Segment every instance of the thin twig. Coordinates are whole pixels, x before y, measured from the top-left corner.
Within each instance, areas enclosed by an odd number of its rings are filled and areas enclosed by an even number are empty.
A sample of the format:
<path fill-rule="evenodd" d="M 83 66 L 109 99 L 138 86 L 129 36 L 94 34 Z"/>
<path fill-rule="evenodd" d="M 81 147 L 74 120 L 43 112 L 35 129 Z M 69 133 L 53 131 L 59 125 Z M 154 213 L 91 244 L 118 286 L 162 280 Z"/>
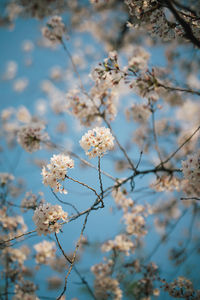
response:
<path fill-rule="evenodd" d="M 103 118 L 108 127 L 112 133 L 112 135 L 113 135 L 118 146 L 123 153 L 132 169 L 135 171 L 135 167 L 133 163 L 129 157 L 126 151 L 122 145 L 120 143 L 117 137 L 114 133 L 111 126 L 107 120 L 105 118 L 105 117 Z"/>
<path fill-rule="evenodd" d="M 82 238 L 84 230 L 85 230 L 86 225 L 88 217 L 90 212 L 89 211 L 86 215 L 82 228 L 80 236 L 75 248 L 72 258 L 71 263 L 66 276 L 65 277 L 65 282 L 64 287 L 62 292 L 57 298 L 57 300 L 61 299 L 61 298 L 64 294 L 67 288 L 67 281 L 69 276 L 71 272 L 75 261 L 76 255 L 77 252 L 80 245 L 80 242 Z"/>
<path fill-rule="evenodd" d="M 162 165 L 162 159 L 158 143 L 157 135 L 156 131 L 155 120 L 155 112 L 153 108 L 152 107 L 151 113 L 152 111 L 152 125 L 154 140 L 155 144 L 155 148 L 157 153 L 160 160 L 160 164 Z"/>
<path fill-rule="evenodd" d="M 152 257 L 155 254 L 162 244 L 162 242 L 166 241 L 174 230 L 180 221 L 185 215 L 187 213 L 188 209 L 185 209 L 182 214 L 172 226 L 170 230 L 163 236 L 155 246 L 149 255 L 147 256 L 146 261 L 149 261 Z"/>
<path fill-rule="evenodd" d="M 68 202 L 61 200 L 56 194 L 53 190 L 52 188 L 51 190 L 56 199 L 63 204 L 67 205 L 72 207 L 76 212 L 77 213 L 79 214 L 79 212 L 77 208 L 72 204 Z"/>
<path fill-rule="evenodd" d="M 73 270 L 74 268 L 75 273 L 77 274 L 81 281 L 87 288 L 91 296 L 96 300 L 96 298 L 91 288 L 88 283 L 83 276 L 82 276 L 80 272 L 74 264 Z M 60 243 L 56 233 L 55 234 L 56 240 L 59 247 L 63 255 L 67 261 L 71 264 L 72 264 L 72 262 L 68 256 L 67 256 L 62 247 Z"/>
<path fill-rule="evenodd" d="M 71 62 L 74 72 L 76 75 L 79 81 L 80 86 L 81 90 L 85 92 L 85 88 L 84 87 L 80 76 L 75 63 L 71 54 L 67 47 L 62 39 L 61 38 L 61 43 L 69 58 Z"/>
<path fill-rule="evenodd" d="M 104 193 L 102 181 L 101 172 L 100 159 L 101 159 L 99 155 L 98 157 L 98 170 L 99 180 L 100 184 L 101 196 L 100 195 L 101 199 L 102 207 L 104 207 L 103 197 Z"/>
<path fill-rule="evenodd" d="M 162 165 L 168 162 L 170 159 L 171 161 L 171 157 L 172 159 L 178 151 L 188 142 L 190 141 L 195 134 L 199 131 L 200 127 L 199 125 L 198 127 L 189 138 L 188 138 L 178 147 L 179 148 L 175 150 L 177 151 L 175 151 L 170 155 L 169 155 L 167 159 L 165 159 L 162 163 Z M 161 165 L 160 163 L 157 167 L 158 169 Z"/>
<path fill-rule="evenodd" d="M 185 197 L 181 197 L 180 200 L 195 200 L 200 201 L 200 198 L 196 197 L 187 197 L 189 198 Z"/>
<path fill-rule="evenodd" d="M 33 233 L 37 231 L 35 230 L 25 233 L 22 234 L 14 237 L 8 240 L 2 241 L 0 241 L 0 245 L 2 245 L 6 243 L 14 240 L 22 237 Z"/>
<path fill-rule="evenodd" d="M 92 191 L 93 191 L 100 201 L 102 201 L 101 197 L 97 194 L 96 190 L 88 185 L 73 178 L 68 176 L 69 175 L 65 175 L 65 177 L 77 183 L 78 183 L 83 186 L 86 187 Z"/>
<path fill-rule="evenodd" d="M 182 18 L 181 17 L 174 6 L 173 5 L 170 0 L 160 0 L 160 2 L 163 2 L 172 13 L 176 19 L 182 27 L 185 33 L 185 36 L 191 43 L 199 48 L 200 48 L 200 42 L 195 36 L 191 28 L 190 24 L 189 24 Z"/>
<path fill-rule="evenodd" d="M 165 85 L 160 82 L 158 82 L 158 86 L 162 87 L 168 90 L 175 91 L 177 91 L 189 93 L 193 94 L 200 95 L 200 92 L 190 89 L 183 88 L 179 87 L 174 87 Z"/>

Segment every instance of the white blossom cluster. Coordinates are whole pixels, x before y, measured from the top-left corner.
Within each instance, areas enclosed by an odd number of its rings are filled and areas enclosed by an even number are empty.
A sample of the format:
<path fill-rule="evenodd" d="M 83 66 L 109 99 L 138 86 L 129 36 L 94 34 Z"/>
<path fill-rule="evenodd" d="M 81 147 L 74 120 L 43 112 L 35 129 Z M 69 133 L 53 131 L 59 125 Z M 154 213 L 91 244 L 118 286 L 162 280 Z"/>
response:
<path fill-rule="evenodd" d="M 7 211 L 7 207 L 3 206 L 1 210 L 0 208 L 0 225 L 3 229 L 6 234 L 1 236 L 0 235 L 0 239 L 5 240 L 9 239 L 17 235 L 19 235 L 25 233 L 27 229 L 27 227 L 22 216 L 18 215 L 14 216 L 9 216 Z"/>
<path fill-rule="evenodd" d="M 20 248 L 14 248 L 8 247 L 4 249 L 3 250 L 1 255 L 1 259 L 4 261 L 6 261 L 7 258 L 9 258 L 10 263 L 15 262 L 17 262 L 20 267 L 23 268 L 25 260 L 27 260 L 28 254 L 30 253 L 30 249 L 25 245 Z"/>
<path fill-rule="evenodd" d="M 170 191 L 179 190 L 180 188 L 180 181 L 177 177 L 173 176 L 164 175 L 162 176 L 157 178 L 155 183 L 153 183 L 149 186 L 153 189 L 158 192 L 167 191 L 172 192 Z"/>
<path fill-rule="evenodd" d="M 54 16 L 47 22 L 47 26 L 46 26 L 42 28 L 42 32 L 43 36 L 50 40 L 51 42 L 56 43 L 61 41 L 62 40 L 62 36 L 65 34 L 66 30 L 64 23 L 62 22 L 62 18 L 59 16 Z"/>
<path fill-rule="evenodd" d="M 66 1 L 64 0 L 48 1 L 50 0 L 30 0 L 32 1 L 26 0 L 17 0 L 16 2 L 12 2 L 8 5 L 9 11 L 9 18 L 11 18 L 11 20 L 17 16 L 15 15 L 21 14 L 25 15 L 29 17 L 35 18 L 40 20 L 51 15 L 55 14 L 55 11 L 57 14 L 63 12 L 64 3 L 66 6 Z"/>
<path fill-rule="evenodd" d="M 141 97 L 148 99 L 150 99 L 155 102 L 156 101 L 159 99 L 159 96 L 157 92 L 157 88 L 156 84 L 155 77 L 154 75 L 145 73 L 137 77 L 131 82 L 130 87 L 131 88 L 133 88 L 134 92 L 135 92 Z"/>
<path fill-rule="evenodd" d="M 94 97 L 92 97 L 93 101 L 89 98 L 87 96 L 87 98 L 82 95 L 80 95 L 80 91 L 76 89 L 74 89 L 68 92 L 66 96 L 67 98 L 67 102 L 66 109 L 69 113 L 73 115 L 79 120 L 81 124 L 88 126 L 90 126 L 92 122 L 94 122 L 97 117 L 99 114 L 97 107 L 99 103 L 95 102 Z"/>
<path fill-rule="evenodd" d="M 142 205 L 135 205 L 129 212 L 125 213 L 123 217 L 127 226 L 126 228 L 126 232 L 131 235 L 135 235 L 135 236 L 139 237 L 143 236 L 147 234 L 145 216 L 146 218 L 147 214 L 146 207 Z"/>
<path fill-rule="evenodd" d="M 24 106 L 20 106 L 16 112 L 16 114 L 17 120 L 23 123 L 30 123 L 32 118 L 32 117 L 28 109 Z"/>
<path fill-rule="evenodd" d="M 123 72 L 120 72 L 117 60 L 117 54 L 110 52 L 108 58 L 104 59 L 103 64 L 99 64 L 99 66 L 93 70 L 91 76 L 93 80 L 97 80 L 102 83 L 108 88 L 116 87 L 120 82 L 123 77 L 124 79 L 124 75 Z"/>
<path fill-rule="evenodd" d="M 144 0 L 125 0 L 125 2 L 128 6 L 130 15 L 132 15 L 133 19 L 133 24 L 131 25 L 136 27 L 140 26 L 142 28 L 148 28 L 148 30 L 151 34 L 153 36 L 157 36 L 161 38 L 165 41 L 170 40 L 175 37 L 175 31 L 173 26 L 172 24 L 174 23 L 168 22 L 168 21 L 163 10 L 159 5 L 158 2 L 160 1 Z"/>
<path fill-rule="evenodd" d="M 111 150 L 114 146 L 113 142 L 114 138 L 111 133 L 109 128 L 101 127 L 97 127 L 92 130 L 90 130 L 84 135 L 80 141 L 80 146 L 86 151 L 86 155 L 87 155 L 91 158 L 99 156 L 103 156 L 103 155 L 107 150 Z"/>
<path fill-rule="evenodd" d="M 181 298 L 188 299 L 193 298 L 191 299 L 198 300 L 200 297 L 200 290 L 195 290 L 192 282 L 186 278 L 182 276 L 179 276 L 178 278 L 169 283 L 164 280 L 161 282 L 163 282 L 163 286 L 162 287 L 165 292 L 169 292 L 168 293 L 171 298 Z"/>
<path fill-rule="evenodd" d="M 128 62 L 128 66 L 135 72 L 142 71 L 146 71 L 148 67 L 148 62 L 150 55 L 144 48 L 140 47 L 134 47 L 133 50 L 132 55 Z"/>
<path fill-rule="evenodd" d="M 134 203 L 134 201 L 130 198 L 127 197 L 127 192 L 124 190 L 121 191 L 120 189 L 114 189 L 112 193 L 113 199 L 114 197 L 115 202 L 118 207 L 123 209 L 124 213 L 127 212 L 128 212 L 129 208 L 133 207 Z"/>
<path fill-rule="evenodd" d="M 157 36 L 159 37 L 164 41 L 169 41 L 175 38 L 175 33 L 176 33 L 173 27 L 170 26 L 170 21 L 169 23 L 165 15 L 165 14 L 162 9 L 157 9 L 153 11 L 150 17 L 150 21 L 152 25 L 151 33 L 153 38 L 153 36 Z"/>
<path fill-rule="evenodd" d="M 45 236 L 49 233 L 56 232 L 57 234 L 60 230 L 62 225 L 57 222 L 62 220 L 66 221 L 68 215 L 67 213 L 63 211 L 62 207 L 59 205 L 52 205 L 48 203 L 45 204 L 41 205 L 37 208 L 36 209 L 34 213 L 33 220 L 36 226 L 37 233 L 40 235 L 44 234 Z"/>
<path fill-rule="evenodd" d="M 44 80 L 43 82 L 42 80 L 41 87 L 42 91 L 48 96 L 50 102 L 50 106 L 53 111 L 56 115 L 61 114 L 62 114 L 65 106 L 65 103 L 66 101 L 64 92 L 56 86 L 49 80 Z M 47 109 L 45 108 L 44 108 L 45 110 Z M 42 109 L 43 111 L 43 108 Z"/>
<path fill-rule="evenodd" d="M 195 186 L 199 186 L 200 182 L 200 151 L 198 151 L 198 152 L 192 155 L 189 155 L 185 161 L 182 161 L 182 167 L 184 176 L 189 182 L 190 183 Z"/>
<path fill-rule="evenodd" d="M 57 155 L 53 155 L 53 156 L 50 161 L 50 165 L 49 163 L 47 166 L 48 171 L 44 166 L 42 170 L 43 182 L 44 185 L 47 186 L 49 185 L 55 192 L 67 193 L 67 191 L 62 186 L 59 181 L 64 181 L 68 167 L 70 169 L 74 167 L 74 162 L 70 157 L 63 154 L 59 154 Z"/>
<path fill-rule="evenodd" d="M 0 173 L 0 185 L 3 186 L 7 185 L 9 183 L 14 180 L 14 176 L 12 174 L 8 173 Z"/>
<path fill-rule="evenodd" d="M 157 1 L 147 0 L 125 0 L 125 2 L 127 5 L 129 9 L 130 14 L 135 16 L 138 18 L 136 19 L 141 19 L 143 15 L 145 15 L 150 8 L 152 9 L 153 7 L 153 3 L 154 5 L 158 2 Z"/>
<path fill-rule="evenodd" d="M 125 252 L 125 255 L 129 256 L 130 254 L 130 250 L 133 254 L 135 248 L 134 245 L 134 243 L 124 234 L 120 234 L 122 235 L 117 235 L 114 240 L 109 240 L 102 245 L 101 250 L 104 252 L 108 252 L 112 250 L 118 251 L 121 252 Z"/>
<path fill-rule="evenodd" d="M 47 133 L 43 132 L 43 130 L 45 127 L 43 124 L 39 123 L 30 123 L 28 124 L 23 126 L 19 129 L 18 136 L 18 141 L 19 143 L 26 151 L 31 153 L 31 152 L 39 150 L 41 146 L 41 142 L 49 139 L 49 137 Z"/>
<path fill-rule="evenodd" d="M 3 75 L 3 79 L 6 80 L 10 80 L 14 79 L 17 73 L 18 67 L 17 63 L 14 61 L 8 61 L 6 65 L 6 69 Z"/>
<path fill-rule="evenodd" d="M 111 269 L 113 264 L 113 260 L 108 260 L 107 263 L 100 263 L 93 266 L 92 266 L 91 270 L 94 274 L 96 278 L 95 279 L 94 285 L 95 291 L 95 295 L 97 299 L 110 299 L 121 300 L 122 298 L 122 290 L 120 289 L 118 280 L 113 278 L 109 276 L 112 272 Z"/>
<path fill-rule="evenodd" d="M 15 144 L 16 138 L 19 131 L 22 127 L 25 124 L 29 123 L 31 124 L 33 118 L 28 110 L 25 106 L 21 106 L 18 108 L 9 107 L 1 111 L 1 113 L 2 131 L 5 136 L 7 142 L 9 146 L 9 147 L 13 147 Z M 35 124 L 36 122 L 36 117 L 34 122 Z"/>
<path fill-rule="evenodd" d="M 200 185 L 193 185 L 189 180 L 185 179 L 183 179 L 181 183 L 181 188 L 185 194 L 189 197 L 199 197 L 200 195 Z M 186 202 L 189 203 L 189 201 Z M 184 204 L 186 204 L 185 202 Z"/>
<path fill-rule="evenodd" d="M 34 244 L 34 249 L 35 249 L 37 253 L 35 257 L 37 263 L 40 264 L 44 264 L 48 263 L 49 260 L 54 258 L 55 256 L 55 251 L 56 251 L 55 247 L 55 243 L 53 242 L 45 241 L 44 239 L 44 241 L 39 243 L 35 245 Z"/>
<path fill-rule="evenodd" d="M 142 123 L 142 124 L 148 121 L 148 119 L 151 113 L 148 105 L 137 104 L 135 103 L 133 104 L 132 104 L 131 108 L 130 108 L 126 111 L 126 115 L 128 119 L 131 117 L 133 118 L 135 122 Z"/>
<path fill-rule="evenodd" d="M 39 299 L 35 294 L 35 292 L 37 289 L 36 285 L 32 282 L 28 280 L 23 280 L 23 278 L 20 282 L 15 285 L 15 294 L 12 299 L 15 300 L 39 300 Z"/>
<path fill-rule="evenodd" d="M 109 276 L 111 273 L 112 268 L 113 264 L 113 261 L 111 259 L 107 260 L 105 258 L 105 263 L 102 263 L 96 264 L 91 267 L 91 271 L 93 272 L 95 276 L 102 276 L 100 277 Z"/>
<path fill-rule="evenodd" d="M 13 83 L 13 90 L 16 92 L 20 93 L 24 91 L 27 87 L 29 83 L 29 80 L 25 77 L 21 77 L 23 78 L 17 78 Z"/>

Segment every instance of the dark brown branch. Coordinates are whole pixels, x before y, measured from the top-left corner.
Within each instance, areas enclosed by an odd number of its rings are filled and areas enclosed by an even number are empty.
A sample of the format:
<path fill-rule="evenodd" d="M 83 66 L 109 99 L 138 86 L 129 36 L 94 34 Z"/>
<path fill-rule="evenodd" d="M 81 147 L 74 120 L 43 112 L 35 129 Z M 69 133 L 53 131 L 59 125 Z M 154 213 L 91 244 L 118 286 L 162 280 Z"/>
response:
<path fill-rule="evenodd" d="M 198 91 L 193 90 L 184 88 L 177 87 L 173 87 L 165 85 L 159 82 L 158 81 L 158 86 L 162 87 L 168 90 L 175 91 L 179 91 L 188 93 L 195 94 L 200 96 L 200 92 Z"/>
<path fill-rule="evenodd" d="M 100 159 L 101 159 L 99 155 L 98 157 L 98 170 L 99 180 L 100 184 L 101 196 L 100 195 L 101 199 L 102 207 L 104 207 L 103 197 L 104 193 L 103 187 L 101 174 Z"/>
<path fill-rule="evenodd" d="M 175 8 L 170 0 L 161 0 L 159 1 L 165 5 L 166 6 L 167 4 L 167 8 L 171 11 L 175 18 L 177 20 L 184 30 L 185 34 L 185 37 L 196 46 L 200 49 L 200 41 L 195 37 L 189 24 L 183 19 L 181 17 Z"/>

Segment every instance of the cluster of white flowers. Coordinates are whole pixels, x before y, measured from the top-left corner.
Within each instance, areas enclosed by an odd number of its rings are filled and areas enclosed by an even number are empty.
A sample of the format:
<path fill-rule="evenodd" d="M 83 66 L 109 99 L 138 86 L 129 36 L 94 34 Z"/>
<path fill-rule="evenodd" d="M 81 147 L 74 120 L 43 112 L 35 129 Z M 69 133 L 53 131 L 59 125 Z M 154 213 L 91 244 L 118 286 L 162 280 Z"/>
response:
<path fill-rule="evenodd" d="M 61 41 L 62 40 L 62 36 L 65 34 L 66 30 L 64 23 L 62 22 L 62 18 L 59 16 L 54 16 L 47 22 L 47 26 L 42 28 L 42 32 L 43 36 L 50 40 L 52 42 L 56 43 Z"/>
<path fill-rule="evenodd" d="M 180 189 L 180 180 L 176 177 L 174 176 L 164 175 L 162 176 L 157 178 L 155 183 L 153 183 L 149 186 L 156 191 L 160 192 L 164 191 L 169 192 Z"/>
<path fill-rule="evenodd" d="M 85 150 L 87 155 L 91 158 L 99 156 L 99 157 L 103 155 L 107 150 L 111 150 L 114 146 L 113 142 L 114 138 L 111 133 L 109 128 L 101 127 L 97 127 L 92 130 L 90 130 L 84 135 L 80 141 L 80 143 L 81 147 Z"/>
<path fill-rule="evenodd" d="M 35 249 L 37 253 L 35 258 L 37 263 L 40 264 L 44 264 L 48 263 L 48 260 L 53 259 L 55 256 L 55 250 L 56 252 L 55 246 L 55 242 L 51 242 L 47 241 L 43 240 L 45 241 L 39 243 L 35 245 L 34 244 L 34 249 Z"/>
<path fill-rule="evenodd" d="M 6 80 L 10 80 L 14 79 L 14 78 L 16 75 L 18 67 L 17 63 L 14 61 L 9 61 L 8 63 L 7 61 L 5 73 L 3 75 L 3 79 Z"/>
<path fill-rule="evenodd" d="M 28 254 L 30 253 L 30 249 L 25 245 L 20 248 L 14 248 L 8 247 L 4 249 L 3 250 L 1 255 L 1 259 L 4 261 L 6 261 L 9 257 L 9 261 L 12 262 L 17 262 L 20 267 L 22 268 L 24 264 L 24 261 L 27 260 Z"/>
<path fill-rule="evenodd" d="M 183 179 L 181 183 L 181 188 L 185 194 L 189 197 L 200 197 L 200 185 L 193 185 L 189 180 L 185 179 Z M 188 203 L 189 203 L 189 201 L 185 201 Z M 187 203 L 183 203 L 185 204 Z"/>
<path fill-rule="evenodd" d="M 147 216 L 147 211 L 145 206 L 141 205 L 135 205 L 131 210 L 130 212 L 125 213 L 123 217 L 127 226 L 126 228 L 126 232 L 131 235 L 136 235 L 138 238 L 147 234 L 145 218 L 143 218 Z"/>
<path fill-rule="evenodd" d="M 35 116 L 33 120 L 33 117 L 29 111 L 26 107 L 22 105 L 19 108 L 9 107 L 3 110 L 2 110 L 1 114 L 2 128 L 3 133 L 9 146 L 13 147 L 14 144 L 15 146 L 16 137 L 24 124 L 32 126 L 33 122 L 35 124 L 41 124 Z"/>
<path fill-rule="evenodd" d="M 43 132 L 43 130 L 45 127 L 43 124 L 39 123 L 31 123 L 26 125 L 25 125 L 19 129 L 18 136 L 18 141 L 19 143 L 26 151 L 31 153 L 31 152 L 39 150 L 41 146 L 41 142 L 44 141 L 48 140 L 49 138 L 48 134 Z"/>
<path fill-rule="evenodd" d="M 197 186 L 200 184 L 200 151 L 198 151 L 198 152 L 192 155 L 189 155 L 185 161 L 182 161 L 183 174 L 184 174 L 185 179 L 187 179 L 192 185 Z"/>
<path fill-rule="evenodd" d="M 186 278 L 182 276 L 181 276 L 169 283 L 164 280 L 160 281 L 164 284 L 160 287 L 166 292 L 168 292 L 169 296 L 172 298 L 181 298 L 188 299 L 193 298 L 191 299 L 198 300 L 200 297 L 200 290 L 195 290 L 192 282 Z"/>
<path fill-rule="evenodd" d="M 128 63 L 129 67 L 130 68 L 135 72 L 141 71 L 142 70 L 146 71 L 146 70 L 148 66 L 148 62 L 150 55 L 144 48 L 140 47 L 134 47 L 133 50 L 132 56 Z"/>
<path fill-rule="evenodd" d="M 22 216 L 17 215 L 15 216 L 9 216 L 7 212 L 7 209 L 4 205 L 1 210 L 0 208 L 0 226 L 4 229 L 5 235 L 0 237 L 3 240 L 11 239 L 12 237 L 25 233 L 27 229 L 27 227 Z"/>
<path fill-rule="evenodd" d="M 94 101 L 96 100 L 91 100 L 87 96 L 87 98 L 82 95 L 80 95 L 80 91 L 76 89 L 74 89 L 68 92 L 66 96 L 67 97 L 67 101 L 66 110 L 71 114 L 75 116 L 79 120 L 81 124 L 88 126 L 90 126 L 92 122 L 96 119 L 99 114 L 98 109 L 97 110 L 98 103 Z M 93 96 L 92 99 L 94 99 Z"/>
<path fill-rule="evenodd" d="M 59 181 L 63 181 L 65 179 L 67 170 L 68 168 L 70 169 L 74 167 L 74 162 L 70 157 L 63 154 L 59 154 L 57 155 L 53 155 L 53 156 L 50 161 L 50 165 L 49 163 L 47 166 L 48 171 L 44 166 L 42 170 L 43 182 L 44 185 L 49 186 L 54 189 L 55 192 L 67 193 L 67 192 L 62 186 Z"/>
<path fill-rule="evenodd" d="M 36 209 L 34 213 L 33 220 L 37 228 L 36 229 L 38 234 L 41 235 L 43 234 L 46 235 L 49 233 L 56 232 L 57 234 L 60 230 L 62 225 L 57 222 L 62 220 L 66 221 L 68 215 L 67 213 L 63 211 L 62 207 L 59 205 L 52 205 L 48 203 L 45 204 L 41 205 L 37 208 Z"/>
<path fill-rule="evenodd" d="M 25 77 L 21 78 L 19 78 L 14 81 L 13 84 L 13 88 L 15 92 L 19 92 L 19 93 L 24 91 L 27 87 L 29 83 L 29 80 Z"/>
<path fill-rule="evenodd" d="M 152 25 L 152 27 L 151 31 L 152 37 L 157 36 L 161 38 L 162 38 L 163 41 L 169 41 L 175 38 L 175 34 L 176 32 L 172 26 L 170 26 L 170 24 L 167 19 L 164 12 L 160 9 L 157 9 L 153 11 L 150 17 L 150 21 Z"/>
<path fill-rule="evenodd" d="M 130 250 L 133 254 L 135 248 L 134 245 L 134 243 L 124 234 L 120 234 L 122 235 L 117 235 L 114 240 L 109 240 L 102 245 L 101 250 L 104 252 L 108 252 L 112 250 L 123 252 L 125 252 L 125 253 L 128 257 L 130 253 L 129 254 Z"/>
<path fill-rule="evenodd" d="M 172 25 L 167 19 L 164 11 L 158 4 L 159 1 L 143 0 L 125 0 L 125 2 L 128 6 L 129 10 L 129 13 L 133 16 L 133 22 L 132 26 L 138 27 L 139 26 L 143 28 L 148 28 L 148 32 L 150 32 L 153 36 L 157 36 L 161 38 L 165 41 L 173 39 L 175 36 L 176 31 Z"/>
<path fill-rule="evenodd" d="M 39 300 L 39 299 L 35 294 L 35 292 L 37 289 L 36 285 L 32 282 L 28 280 L 23 280 L 23 278 L 20 282 L 15 285 L 15 294 L 13 298 L 11 299 L 16 300 L 22 300 L 20 299 L 27 300 Z"/>
<path fill-rule="evenodd" d="M 63 71 L 59 65 L 57 65 L 53 66 L 50 70 L 50 78 L 53 80 L 58 81 L 62 79 L 63 75 Z"/>
<path fill-rule="evenodd" d="M 135 92 L 141 97 L 145 98 L 150 99 L 155 102 L 156 101 L 158 100 L 159 96 L 157 92 L 156 80 L 154 74 L 149 74 L 145 73 L 143 74 L 142 74 L 132 81 L 130 85 L 130 88 L 133 88 L 134 92 Z"/>
<path fill-rule="evenodd" d="M 91 267 L 91 271 L 93 272 L 95 276 L 100 276 L 102 277 L 107 276 L 111 274 L 112 266 L 113 266 L 113 262 L 110 258 L 109 260 L 105 259 L 104 258 L 105 262 L 106 263 L 102 263 L 96 264 Z"/>
<path fill-rule="evenodd" d="M 0 185 L 3 186 L 7 185 L 9 183 L 14 180 L 14 176 L 12 174 L 8 173 L 0 173 Z"/>
<path fill-rule="evenodd" d="M 152 1 L 150 0 L 125 0 L 125 2 L 127 5 L 129 9 L 130 14 L 136 16 L 137 19 L 141 19 L 144 14 L 153 7 Z M 156 2 L 157 1 L 154 1 L 154 5 Z"/>
<path fill-rule="evenodd" d="M 115 57 L 111 54 L 108 58 L 104 59 L 103 64 L 98 64 L 100 65 L 96 68 L 94 70 L 91 75 L 92 79 L 98 80 L 100 84 L 100 82 L 108 88 L 108 87 L 112 88 L 113 87 L 117 87 L 120 82 L 124 77 L 124 73 L 122 72 L 120 72 L 117 60 L 117 57 L 113 58 Z"/>
<path fill-rule="evenodd" d="M 105 263 L 100 263 L 93 266 L 92 266 L 91 270 L 94 274 L 96 278 L 95 279 L 94 285 L 95 291 L 95 296 L 99 299 L 109 299 L 111 298 L 117 300 L 121 300 L 122 298 L 122 290 L 120 289 L 118 280 L 110 277 L 109 275 L 111 275 L 112 271 L 111 271 L 113 264 L 113 260 L 109 260 Z"/>
<path fill-rule="evenodd" d="M 135 121 L 142 124 L 148 121 L 148 119 L 151 113 L 148 105 L 134 104 L 133 104 L 130 109 L 127 109 L 126 111 L 126 115 L 129 120 L 131 116 L 134 120 Z"/>
<path fill-rule="evenodd" d="M 127 193 L 126 190 L 122 190 L 122 191 L 118 188 L 119 189 L 114 189 L 112 193 L 113 199 L 114 197 L 115 202 L 118 207 L 123 209 L 124 212 L 126 212 L 130 209 L 129 208 L 133 207 L 134 203 L 134 201 L 130 198 L 127 197 Z"/>
<path fill-rule="evenodd" d="M 66 101 L 64 92 L 53 84 L 50 80 L 44 80 L 43 82 L 42 80 L 41 87 L 42 91 L 48 96 L 50 103 L 51 108 L 55 114 L 62 114 L 64 110 L 63 108 L 65 107 Z M 45 109 L 46 111 L 46 108 Z"/>
<path fill-rule="evenodd" d="M 32 118 L 31 114 L 30 113 L 26 107 L 24 106 L 20 106 L 16 112 L 16 114 L 17 120 L 23 123 L 30 123 Z"/>
<path fill-rule="evenodd" d="M 199 102 L 192 101 L 191 99 L 186 99 L 178 109 L 176 113 L 176 118 L 179 120 L 183 122 L 183 126 L 189 130 L 192 126 L 197 127 L 200 121 L 200 107 Z"/>
<path fill-rule="evenodd" d="M 34 45 L 32 41 L 30 40 L 24 40 L 22 43 L 22 50 L 25 52 L 30 52 L 34 50 Z"/>

